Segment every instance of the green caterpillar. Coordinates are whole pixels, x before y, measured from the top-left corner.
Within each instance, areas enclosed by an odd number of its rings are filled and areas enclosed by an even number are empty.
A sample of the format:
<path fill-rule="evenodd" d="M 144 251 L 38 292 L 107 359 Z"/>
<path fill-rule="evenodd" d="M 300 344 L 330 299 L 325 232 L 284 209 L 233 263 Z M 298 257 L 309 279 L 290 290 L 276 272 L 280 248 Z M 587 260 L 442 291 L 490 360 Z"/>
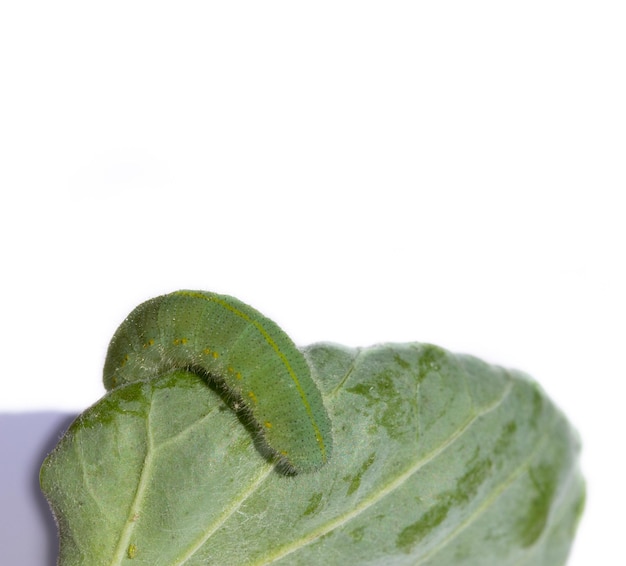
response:
<path fill-rule="evenodd" d="M 109 390 L 128 382 L 149 379 L 177 369 L 186 369 L 200 374 L 225 386 L 230 393 L 243 402 L 272 450 L 276 452 L 288 469 L 296 473 L 314 471 L 326 463 L 332 454 L 331 424 L 319 391 L 312 377 L 307 361 L 288 336 L 273 322 L 251 307 L 232 297 L 208 292 L 183 290 L 151 299 L 136 307 L 116 331 L 109 346 L 104 369 L 104 385 Z"/>

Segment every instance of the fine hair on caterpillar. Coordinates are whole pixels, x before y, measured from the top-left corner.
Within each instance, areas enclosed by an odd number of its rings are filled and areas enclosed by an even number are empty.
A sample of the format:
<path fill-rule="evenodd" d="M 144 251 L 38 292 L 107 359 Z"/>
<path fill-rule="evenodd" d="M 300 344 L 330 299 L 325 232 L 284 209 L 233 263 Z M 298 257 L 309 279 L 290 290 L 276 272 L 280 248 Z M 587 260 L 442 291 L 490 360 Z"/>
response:
<path fill-rule="evenodd" d="M 251 438 L 256 449 L 265 460 L 275 465 L 277 471 L 283 475 L 292 476 L 298 473 L 289 460 L 279 453 L 268 443 L 264 429 L 256 420 L 249 406 L 244 399 L 233 391 L 218 377 L 214 377 L 198 366 L 188 366 L 185 370 L 200 377 L 215 394 L 219 396 L 223 403 L 223 409 L 232 411 L 239 422 L 247 431 Z"/>
<path fill-rule="evenodd" d="M 175 370 L 189 371 L 201 377 L 214 388 L 252 434 L 255 443 L 265 457 L 278 456 L 278 467 L 289 474 L 314 471 L 325 464 L 332 454 L 332 433 L 330 420 L 321 395 L 304 355 L 275 323 L 251 307 L 232 297 L 201 291 L 178 291 L 146 301 L 133 310 L 116 331 L 109 346 L 104 371 L 104 383 L 108 390 L 132 381 L 151 379 Z"/>

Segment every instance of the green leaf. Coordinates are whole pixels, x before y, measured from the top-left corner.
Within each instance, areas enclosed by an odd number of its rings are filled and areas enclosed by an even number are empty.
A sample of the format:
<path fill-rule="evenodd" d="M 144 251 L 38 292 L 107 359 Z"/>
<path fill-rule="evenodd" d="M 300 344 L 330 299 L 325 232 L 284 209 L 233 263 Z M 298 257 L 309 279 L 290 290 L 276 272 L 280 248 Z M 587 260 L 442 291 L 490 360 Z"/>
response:
<path fill-rule="evenodd" d="M 584 503 L 584 486 L 578 466 L 579 440 L 565 418 L 534 382 L 521 373 L 487 365 L 472 357 L 454 355 L 428 344 L 383 345 L 357 351 L 323 343 L 305 350 L 332 421 L 335 447 L 332 460 L 317 472 L 287 477 L 275 469 L 254 443 L 254 433 L 199 377 L 182 371 L 150 381 L 132 383 L 113 390 L 76 420 L 41 469 L 41 484 L 60 525 L 60 565 L 231 565 L 244 564 L 327 565 L 340 564 L 448 566 L 452 565 L 564 565 Z"/>

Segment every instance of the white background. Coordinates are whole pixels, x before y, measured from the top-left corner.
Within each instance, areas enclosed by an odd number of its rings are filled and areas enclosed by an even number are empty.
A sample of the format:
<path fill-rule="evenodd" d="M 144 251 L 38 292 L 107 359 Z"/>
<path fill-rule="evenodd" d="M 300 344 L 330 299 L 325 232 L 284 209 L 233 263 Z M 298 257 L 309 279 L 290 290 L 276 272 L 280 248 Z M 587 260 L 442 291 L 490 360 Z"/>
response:
<path fill-rule="evenodd" d="M 80 411 L 103 395 L 100 374 L 108 340 L 125 315 L 142 300 L 180 288 L 197 288 L 235 295 L 275 319 L 300 345 L 324 339 L 356 346 L 385 341 L 426 341 L 530 372 L 569 416 L 584 440 L 583 468 L 588 480 L 588 503 L 570 565 L 615 564 L 623 557 L 624 462 L 618 458 L 624 443 L 626 272 L 624 265 L 626 156 L 626 10 L 622 2 L 341 2 L 26 2 L 5 2 L 0 9 L 0 141 L 1 351 L 0 412 L 47 410 Z"/>

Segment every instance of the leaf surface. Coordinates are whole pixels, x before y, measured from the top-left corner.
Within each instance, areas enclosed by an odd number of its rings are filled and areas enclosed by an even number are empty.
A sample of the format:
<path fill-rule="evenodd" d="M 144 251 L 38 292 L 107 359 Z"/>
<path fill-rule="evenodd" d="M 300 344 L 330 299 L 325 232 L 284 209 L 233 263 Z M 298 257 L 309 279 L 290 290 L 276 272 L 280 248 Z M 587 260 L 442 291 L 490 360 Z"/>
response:
<path fill-rule="evenodd" d="M 556 566 L 566 561 L 584 501 L 584 485 L 578 466 L 579 440 L 563 415 L 528 376 L 424 344 L 390 344 L 357 350 L 319 343 L 305 350 L 331 418 L 335 448 L 332 460 L 317 472 L 286 477 L 261 455 L 255 433 L 197 375 L 180 372 L 115 388 L 76 420 L 41 469 L 41 485 L 58 520 L 61 543 L 60 565 L 264 565 L 328 565 L 339 564 L 447 566 L 451 564 Z"/>

